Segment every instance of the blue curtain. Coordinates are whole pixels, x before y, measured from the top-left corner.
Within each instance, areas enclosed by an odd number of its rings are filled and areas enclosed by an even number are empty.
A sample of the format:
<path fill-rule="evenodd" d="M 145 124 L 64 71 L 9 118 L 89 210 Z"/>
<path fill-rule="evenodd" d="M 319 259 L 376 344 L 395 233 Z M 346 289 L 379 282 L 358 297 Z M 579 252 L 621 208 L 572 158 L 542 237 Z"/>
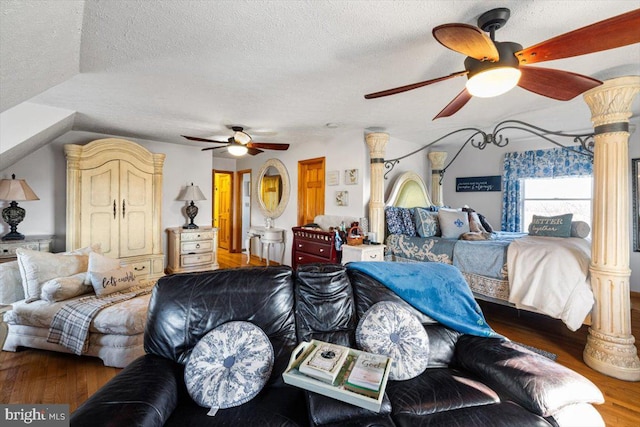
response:
<path fill-rule="evenodd" d="M 523 194 L 522 179 L 539 177 L 544 178 L 549 178 L 575 176 L 591 176 L 593 168 L 592 157 L 579 153 L 588 153 L 581 147 L 572 150 L 557 148 L 519 152 L 506 153 L 504 160 L 503 185 L 503 200 L 501 230 L 517 232 L 521 231 Z"/>

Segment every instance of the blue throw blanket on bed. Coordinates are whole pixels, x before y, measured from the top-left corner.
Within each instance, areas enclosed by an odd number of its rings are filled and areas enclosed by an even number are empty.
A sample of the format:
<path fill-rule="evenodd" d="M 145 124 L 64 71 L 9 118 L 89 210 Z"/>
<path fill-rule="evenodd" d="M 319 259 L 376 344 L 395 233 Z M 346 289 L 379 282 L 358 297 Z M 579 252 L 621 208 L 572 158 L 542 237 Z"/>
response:
<path fill-rule="evenodd" d="M 373 278 L 393 291 L 404 300 L 415 308 L 446 326 L 463 333 L 479 336 L 500 337 L 487 323 L 464 278 L 458 269 L 448 264 L 436 263 L 357 262 L 347 263 L 347 268 L 359 271 Z"/>

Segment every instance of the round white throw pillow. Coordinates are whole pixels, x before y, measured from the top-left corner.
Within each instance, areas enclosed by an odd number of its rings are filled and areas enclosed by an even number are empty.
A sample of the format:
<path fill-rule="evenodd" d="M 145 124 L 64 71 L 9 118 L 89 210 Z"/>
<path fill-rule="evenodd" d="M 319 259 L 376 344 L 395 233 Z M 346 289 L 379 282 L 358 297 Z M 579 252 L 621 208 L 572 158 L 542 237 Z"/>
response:
<path fill-rule="evenodd" d="M 369 308 L 359 321 L 356 331 L 356 341 L 359 347 L 365 351 L 372 353 L 385 355 L 393 359 L 389 375 L 390 380 L 405 380 L 413 378 L 420 374 L 427 368 L 429 359 L 429 342 L 427 334 L 419 319 L 399 304 L 388 301 L 384 301 L 375 304 Z"/>
<path fill-rule="evenodd" d="M 221 325 L 207 333 L 194 347 L 185 367 L 184 377 L 187 389 L 192 399 L 201 406 L 211 408 L 209 415 L 214 415 L 220 409 L 238 406 L 254 398 L 262 389 L 269 379 L 274 364 L 274 353 L 273 348 L 266 334 L 257 326 L 249 322 L 239 321 L 232 321 Z"/>

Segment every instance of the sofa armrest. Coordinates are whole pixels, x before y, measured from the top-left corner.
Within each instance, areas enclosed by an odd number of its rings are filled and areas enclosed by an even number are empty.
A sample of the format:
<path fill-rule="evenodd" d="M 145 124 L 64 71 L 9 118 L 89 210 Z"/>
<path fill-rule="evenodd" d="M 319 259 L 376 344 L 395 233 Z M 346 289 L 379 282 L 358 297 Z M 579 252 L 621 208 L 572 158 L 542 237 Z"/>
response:
<path fill-rule="evenodd" d="M 581 403 L 604 403 L 604 398 L 601 392 L 591 381 L 579 374 L 547 358 L 501 338 L 491 338 L 463 335 L 458 340 L 455 352 L 455 360 L 459 367 L 476 375 L 502 397 L 513 400 L 529 410 L 543 417 L 552 416 L 565 406 Z"/>
<path fill-rule="evenodd" d="M 135 360 L 94 394 L 72 413 L 70 420 L 70 425 L 75 427 L 86 426 L 96 427 L 103 426 L 163 426 L 177 405 L 183 379 L 183 366 L 168 359 L 153 355 L 147 354 Z"/>

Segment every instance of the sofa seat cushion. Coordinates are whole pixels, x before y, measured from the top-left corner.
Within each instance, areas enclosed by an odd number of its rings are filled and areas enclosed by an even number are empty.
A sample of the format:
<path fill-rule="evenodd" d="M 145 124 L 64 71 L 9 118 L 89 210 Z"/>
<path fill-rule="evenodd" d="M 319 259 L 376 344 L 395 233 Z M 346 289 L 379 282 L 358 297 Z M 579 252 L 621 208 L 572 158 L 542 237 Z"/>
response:
<path fill-rule="evenodd" d="M 147 294 L 107 307 L 99 311 L 91 323 L 89 331 L 107 334 L 130 335 L 136 335 L 144 332 L 147 314 L 147 308 L 151 295 Z M 57 311 L 66 303 L 87 296 L 80 296 L 65 301 L 52 303 L 42 300 L 37 300 L 31 303 L 26 303 L 22 301 L 13 304 L 13 309 L 5 314 L 5 321 L 10 324 L 30 326 L 48 329 Z"/>
<path fill-rule="evenodd" d="M 305 426 L 309 424 L 304 392 L 301 388 L 286 386 L 272 386 L 266 387 L 252 400 L 240 406 L 219 410 L 215 417 L 207 416 L 208 409 L 199 406 L 187 395 L 182 397 L 173 413 L 163 427 L 196 427 L 219 426 L 255 426 L 268 427 L 272 426 L 287 427 Z"/>
<path fill-rule="evenodd" d="M 389 381 L 386 391 L 391 402 L 393 415 L 408 413 L 414 415 L 425 415 L 462 408 L 494 404 L 500 401 L 499 397 L 493 390 L 466 374 L 452 369 L 440 368 L 430 368 L 415 378 L 404 381 Z"/>
<path fill-rule="evenodd" d="M 375 412 L 319 394 L 306 391 L 310 418 L 314 426 L 337 426 L 352 425 L 393 426 L 389 416 L 391 412 L 391 403 L 386 393 L 383 398 L 381 407 L 379 412 Z M 370 424 L 358 424 L 355 420 L 370 420 Z"/>
<path fill-rule="evenodd" d="M 476 427 L 480 426 L 503 427 L 549 427 L 552 425 L 544 419 L 511 402 L 504 402 L 500 403 L 473 407 L 468 407 L 452 410 L 447 410 L 424 416 L 420 416 L 408 413 L 394 415 L 393 419 L 398 427 Z"/>
<path fill-rule="evenodd" d="M 218 410 L 237 406 L 249 401 L 257 395 L 269 379 L 273 365 L 273 349 L 267 336 L 260 328 L 249 322 L 239 321 L 232 321 L 215 328 L 202 338 L 194 348 L 185 367 L 185 382 L 190 396 L 201 406 L 212 409 L 209 414 L 214 416 Z"/>

